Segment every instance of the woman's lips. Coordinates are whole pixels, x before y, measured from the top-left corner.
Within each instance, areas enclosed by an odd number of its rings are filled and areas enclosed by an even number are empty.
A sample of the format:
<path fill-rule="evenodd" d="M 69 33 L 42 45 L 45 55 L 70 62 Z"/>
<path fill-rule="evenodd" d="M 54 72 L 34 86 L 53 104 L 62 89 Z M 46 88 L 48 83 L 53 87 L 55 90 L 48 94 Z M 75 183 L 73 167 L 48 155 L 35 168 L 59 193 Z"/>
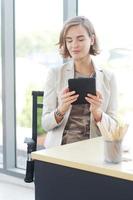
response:
<path fill-rule="evenodd" d="M 79 50 L 75 50 L 71 52 L 75 54 L 77 54 L 81 52 Z"/>

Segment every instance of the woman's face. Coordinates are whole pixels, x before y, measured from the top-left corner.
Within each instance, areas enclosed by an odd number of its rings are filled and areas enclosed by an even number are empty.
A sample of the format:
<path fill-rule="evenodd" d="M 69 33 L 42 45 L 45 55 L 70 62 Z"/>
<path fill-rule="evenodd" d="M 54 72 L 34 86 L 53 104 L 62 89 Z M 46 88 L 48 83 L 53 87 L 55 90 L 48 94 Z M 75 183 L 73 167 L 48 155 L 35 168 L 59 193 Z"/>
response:
<path fill-rule="evenodd" d="M 76 62 L 77 59 L 77 61 L 82 59 L 89 55 L 90 46 L 93 44 L 93 39 L 89 37 L 89 36 L 86 29 L 81 25 L 76 25 L 78 26 L 73 26 L 70 28 L 68 30 L 66 34 L 66 39 L 65 37 L 66 44 L 67 50 L 68 48 L 69 53 L 71 56 Z"/>

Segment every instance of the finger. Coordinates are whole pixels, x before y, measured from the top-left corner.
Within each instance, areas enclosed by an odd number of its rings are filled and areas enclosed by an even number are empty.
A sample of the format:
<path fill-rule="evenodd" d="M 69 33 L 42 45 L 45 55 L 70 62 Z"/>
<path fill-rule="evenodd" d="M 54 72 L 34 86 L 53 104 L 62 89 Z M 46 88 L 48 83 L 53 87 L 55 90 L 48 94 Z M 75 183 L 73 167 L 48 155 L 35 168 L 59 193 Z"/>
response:
<path fill-rule="evenodd" d="M 88 97 L 92 99 L 97 99 L 97 96 L 95 95 L 89 94 L 88 92 L 87 97 Z"/>
<path fill-rule="evenodd" d="M 75 100 L 71 100 L 70 103 L 71 104 L 77 100 L 78 99 L 73 99 Z"/>
<path fill-rule="evenodd" d="M 79 96 L 80 95 L 78 95 L 74 95 L 67 98 L 64 98 L 63 101 L 65 103 L 70 102 L 68 101 L 75 100 L 76 98 L 76 101 Z"/>
<path fill-rule="evenodd" d="M 85 97 L 85 98 L 87 101 L 88 102 L 94 105 L 98 106 L 102 104 L 102 100 L 101 99 L 97 99 L 97 100 L 91 98 Z"/>
<path fill-rule="evenodd" d="M 65 93 L 69 92 L 69 88 L 67 88 L 63 89 L 64 90 L 60 93 L 62 94 L 66 94 Z"/>
<path fill-rule="evenodd" d="M 98 91 L 96 91 L 96 96 L 102 99 L 102 94 Z"/>
<path fill-rule="evenodd" d="M 75 94 L 77 92 L 74 91 L 70 91 L 72 92 L 68 92 L 61 96 L 61 98 L 66 98 Z"/>
<path fill-rule="evenodd" d="M 64 103 L 67 105 L 70 105 L 78 99 L 76 98 L 70 100 Z"/>
<path fill-rule="evenodd" d="M 88 93 L 87 95 L 88 97 L 96 100 L 101 99 L 103 99 L 101 94 L 98 92 L 96 92 L 96 96 Z"/>

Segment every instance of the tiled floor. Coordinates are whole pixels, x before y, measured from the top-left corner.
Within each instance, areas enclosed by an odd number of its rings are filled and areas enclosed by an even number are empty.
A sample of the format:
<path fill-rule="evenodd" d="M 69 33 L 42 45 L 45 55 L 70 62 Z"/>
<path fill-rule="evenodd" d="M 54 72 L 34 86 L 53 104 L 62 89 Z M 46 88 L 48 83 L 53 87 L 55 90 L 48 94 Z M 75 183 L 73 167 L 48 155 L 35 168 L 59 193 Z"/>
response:
<path fill-rule="evenodd" d="M 34 183 L 26 183 L 21 179 L 10 176 L 3 174 L 0 173 L 0 200 L 35 200 L 34 189 Z"/>

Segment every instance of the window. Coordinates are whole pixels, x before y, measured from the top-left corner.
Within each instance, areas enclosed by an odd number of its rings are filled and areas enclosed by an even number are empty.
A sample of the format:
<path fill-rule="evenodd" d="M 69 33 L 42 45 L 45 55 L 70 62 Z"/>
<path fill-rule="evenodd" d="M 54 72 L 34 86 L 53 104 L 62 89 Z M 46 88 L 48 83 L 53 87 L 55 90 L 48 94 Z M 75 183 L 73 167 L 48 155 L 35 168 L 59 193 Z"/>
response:
<path fill-rule="evenodd" d="M 130 127 L 132 126 L 131 122 L 133 113 L 133 104 L 132 100 L 131 87 L 133 84 L 133 39 L 132 34 L 133 36 L 133 28 L 131 25 L 131 18 L 133 17 L 132 8 L 132 0 L 126 0 L 122 1 L 118 0 L 117 1 L 113 0 L 111 1 L 101 0 L 99 1 L 95 0 L 91 1 L 83 0 L 79 0 L 78 7 L 78 15 L 83 15 L 89 18 L 93 23 L 100 41 L 102 51 L 100 56 L 96 57 L 96 61 L 101 65 L 108 68 L 115 73 L 117 81 L 118 88 L 119 94 L 119 111 L 120 117 L 125 118 L 130 123 Z M 131 137 L 130 128 L 128 132 Z M 131 141 L 129 136 L 128 138 L 128 142 Z"/>
<path fill-rule="evenodd" d="M 57 65 L 57 63 L 62 62 L 60 57 L 57 51 L 58 35 L 63 23 L 63 0 L 51 0 L 47 1 L 41 0 L 25 0 L 21 1 L 17 0 L 15 2 L 15 6 L 16 14 L 15 12 L 16 36 L 16 118 L 17 122 L 16 126 L 17 148 L 17 167 L 21 168 L 25 168 L 25 164 L 26 150 L 27 146 L 24 143 L 24 137 L 31 137 L 32 133 L 31 127 L 32 127 L 31 121 L 32 107 L 32 91 L 39 90 L 39 91 L 43 90 L 44 81 L 46 76 L 47 68 L 53 65 Z M 39 129 L 41 132 L 38 133 L 38 141 L 42 144 L 45 134 Z"/>

